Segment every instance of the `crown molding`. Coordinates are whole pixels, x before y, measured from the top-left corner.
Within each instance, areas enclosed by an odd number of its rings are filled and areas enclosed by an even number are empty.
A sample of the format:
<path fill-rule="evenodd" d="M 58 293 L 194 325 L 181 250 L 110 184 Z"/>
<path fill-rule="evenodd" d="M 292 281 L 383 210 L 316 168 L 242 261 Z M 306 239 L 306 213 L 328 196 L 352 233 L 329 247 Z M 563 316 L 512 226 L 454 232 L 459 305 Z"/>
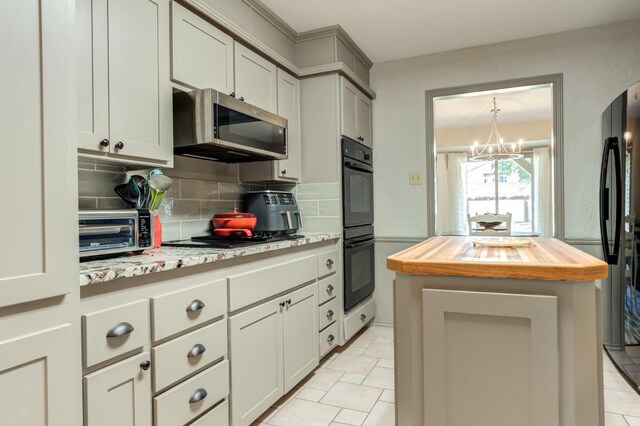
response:
<path fill-rule="evenodd" d="M 341 62 L 305 68 L 301 68 L 264 43 L 247 31 L 224 16 L 202 0 L 178 0 L 179 3 L 208 20 L 212 21 L 225 32 L 262 56 L 275 63 L 286 71 L 299 78 L 320 74 L 335 72 L 342 74 L 372 99 L 376 99 L 376 94 L 366 82 L 362 79 L 351 69 Z M 367 66 L 371 68 L 372 62 L 339 25 L 332 26 L 300 33 L 296 32 L 269 9 L 258 0 L 241 0 L 275 26 L 295 43 L 308 40 L 330 36 L 337 37 L 353 50 L 355 55 Z"/>

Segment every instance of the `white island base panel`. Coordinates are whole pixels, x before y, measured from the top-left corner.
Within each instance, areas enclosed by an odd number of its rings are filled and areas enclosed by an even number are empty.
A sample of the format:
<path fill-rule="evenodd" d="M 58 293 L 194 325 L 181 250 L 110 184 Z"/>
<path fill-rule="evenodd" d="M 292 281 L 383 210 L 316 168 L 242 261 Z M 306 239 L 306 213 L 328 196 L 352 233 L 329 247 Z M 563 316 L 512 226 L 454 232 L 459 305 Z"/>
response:
<path fill-rule="evenodd" d="M 599 327 L 600 321 L 600 292 L 594 281 L 581 282 L 457 277 L 398 274 L 394 283 L 396 424 L 404 426 L 416 425 L 439 426 L 604 426 L 602 383 L 602 350 Z"/>

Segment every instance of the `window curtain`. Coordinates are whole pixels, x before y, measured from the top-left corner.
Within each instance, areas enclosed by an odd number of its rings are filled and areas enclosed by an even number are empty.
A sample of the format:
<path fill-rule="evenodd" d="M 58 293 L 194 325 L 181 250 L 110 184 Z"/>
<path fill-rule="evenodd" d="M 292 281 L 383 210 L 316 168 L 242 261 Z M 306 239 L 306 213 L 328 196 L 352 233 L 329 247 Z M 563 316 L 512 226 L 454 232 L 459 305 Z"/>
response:
<path fill-rule="evenodd" d="M 545 237 L 553 237 L 552 212 L 552 207 L 553 203 L 551 185 L 551 170 L 550 147 L 533 148 L 533 232 Z"/>
<path fill-rule="evenodd" d="M 436 161 L 437 197 L 436 202 L 437 206 L 436 227 L 437 234 L 450 234 L 467 235 L 467 217 L 466 165 L 467 159 L 467 153 L 442 153 L 436 155 Z"/>

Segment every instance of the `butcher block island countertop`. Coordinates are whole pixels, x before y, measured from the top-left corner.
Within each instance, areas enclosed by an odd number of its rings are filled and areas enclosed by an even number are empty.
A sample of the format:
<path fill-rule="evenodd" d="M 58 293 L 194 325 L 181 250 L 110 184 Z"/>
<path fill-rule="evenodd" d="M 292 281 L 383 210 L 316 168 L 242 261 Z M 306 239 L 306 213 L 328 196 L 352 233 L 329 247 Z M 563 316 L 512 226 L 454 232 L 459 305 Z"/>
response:
<path fill-rule="evenodd" d="M 548 238 L 530 238 L 532 245 L 515 248 L 474 246 L 474 240 L 487 242 L 487 237 L 437 236 L 387 258 L 388 269 L 396 272 L 393 284 L 396 424 L 400 426 L 521 426 L 604 426 L 603 374 L 602 369 L 601 300 L 598 280 L 607 276 L 607 264 L 559 240 Z"/>
<path fill-rule="evenodd" d="M 483 237 L 436 236 L 387 258 L 387 269 L 400 273 L 410 274 L 502 278 L 517 278 L 562 281 L 589 281 L 606 277 L 608 269 L 606 263 L 557 239 L 549 238 L 531 238 L 532 245 L 515 248 L 474 247 L 473 242 Z"/>

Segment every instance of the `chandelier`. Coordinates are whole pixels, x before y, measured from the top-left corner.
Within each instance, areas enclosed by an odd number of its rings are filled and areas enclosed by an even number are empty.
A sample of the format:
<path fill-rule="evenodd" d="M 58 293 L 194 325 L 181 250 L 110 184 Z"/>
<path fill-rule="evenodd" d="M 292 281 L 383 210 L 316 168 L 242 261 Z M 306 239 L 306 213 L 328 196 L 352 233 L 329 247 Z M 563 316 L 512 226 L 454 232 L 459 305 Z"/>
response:
<path fill-rule="evenodd" d="M 491 132 L 487 141 L 483 146 L 480 146 L 478 141 L 475 141 L 471 147 L 471 155 L 468 159 L 475 162 L 514 159 L 523 158 L 522 149 L 523 140 L 519 139 L 518 144 L 513 143 L 507 144 L 501 136 L 497 124 L 497 116 L 500 109 L 498 109 L 496 99 L 494 96 L 493 101 L 494 108 L 491 110 L 492 118 L 492 125 Z"/>

